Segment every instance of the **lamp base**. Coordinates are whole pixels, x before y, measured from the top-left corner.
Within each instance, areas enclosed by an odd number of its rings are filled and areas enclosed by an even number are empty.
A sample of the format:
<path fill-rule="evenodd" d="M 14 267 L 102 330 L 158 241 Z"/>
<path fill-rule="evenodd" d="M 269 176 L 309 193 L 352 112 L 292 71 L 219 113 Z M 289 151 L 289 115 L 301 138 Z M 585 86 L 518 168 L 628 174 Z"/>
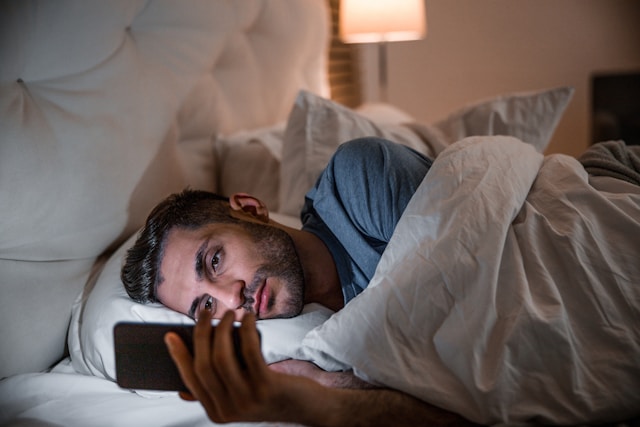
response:
<path fill-rule="evenodd" d="M 378 66 L 379 88 L 379 97 L 380 101 L 384 102 L 388 102 L 387 83 L 387 41 L 382 41 L 377 43 L 378 47 Z"/>

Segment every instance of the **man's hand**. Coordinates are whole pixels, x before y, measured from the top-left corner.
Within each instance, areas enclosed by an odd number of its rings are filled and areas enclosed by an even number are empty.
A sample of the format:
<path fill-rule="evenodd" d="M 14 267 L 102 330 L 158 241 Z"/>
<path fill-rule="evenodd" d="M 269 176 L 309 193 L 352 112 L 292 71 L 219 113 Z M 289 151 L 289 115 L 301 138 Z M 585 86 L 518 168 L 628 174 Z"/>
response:
<path fill-rule="evenodd" d="M 246 363 L 246 370 L 241 367 L 235 355 L 232 334 L 234 315 L 229 311 L 223 317 L 217 327 L 213 339 L 211 339 L 211 317 L 205 314 L 201 316 L 194 329 L 194 355 L 193 358 L 177 334 L 168 333 L 165 338 L 165 342 L 185 384 L 191 393 L 180 394 L 185 400 L 199 400 L 213 422 L 251 421 L 300 421 L 300 409 L 317 400 L 323 393 L 323 387 L 306 378 L 286 375 L 270 370 L 263 360 L 254 316 L 250 314 L 244 316 L 239 332 L 242 354 Z"/>
<path fill-rule="evenodd" d="M 456 415 L 432 406 L 398 391 L 387 389 L 351 389 L 326 387 L 320 384 L 328 378 L 336 385 L 335 378 L 357 379 L 350 373 L 326 373 L 311 363 L 287 361 L 278 367 L 271 369 L 265 363 L 262 355 L 254 316 L 250 314 L 244 316 L 239 332 L 242 353 L 247 367 L 243 369 L 236 358 L 232 336 L 234 316 L 230 311 L 224 315 L 216 329 L 215 337 L 211 338 L 211 319 L 209 315 L 201 315 L 194 329 L 194 356 L 191 355 L 177 334 L 169 333 L 165 336 L 165 341 L 182 378 L 190 393 L 180 393 L 186 400 L 199 400 L 212 421 L 222 423 L 242 421 L 282 421 L 322 427 L 327 426 L 383 425 L 406 426 L 424 425 L 457 427 L 472 424 Z M 281 371 L 295 373 L 302 376 L 290 375 Z"/>

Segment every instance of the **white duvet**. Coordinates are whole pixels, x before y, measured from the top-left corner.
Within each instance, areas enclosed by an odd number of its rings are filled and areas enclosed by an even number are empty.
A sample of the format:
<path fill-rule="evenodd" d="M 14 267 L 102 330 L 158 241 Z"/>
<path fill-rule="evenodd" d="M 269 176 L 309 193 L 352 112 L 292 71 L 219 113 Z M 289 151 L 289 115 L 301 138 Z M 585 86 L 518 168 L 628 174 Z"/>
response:
<path fill-rule="evenodd" d="M 563 424 L 620 420 L 640 415 L 640 196 L 601 192 L 590 185 L 584 169 L 575 159 L 561 155 L 544 157 L 525 144 L 508 137 L 472 137 L 450 147 L 439 156 L 407 208 L 367 290 L 306 337 L 301 355 L 330 370 L 353 368 L 358 376 L 405 392 L 484 424 L 542 421 Z"/>

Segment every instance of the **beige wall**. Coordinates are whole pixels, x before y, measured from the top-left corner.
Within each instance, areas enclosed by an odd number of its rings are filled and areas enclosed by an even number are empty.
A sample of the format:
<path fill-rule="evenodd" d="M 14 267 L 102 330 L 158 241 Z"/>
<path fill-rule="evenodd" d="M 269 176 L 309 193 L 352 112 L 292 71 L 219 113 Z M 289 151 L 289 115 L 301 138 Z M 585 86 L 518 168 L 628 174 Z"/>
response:
<path fill-rule="evenodd" d="M 443 117 L 466 103 L 508 92 L 534 90 L 563 85 L 573 86 L 576 90 L 547 152 L 560 152 L 572 155 L 579 155 L 590 143 L 590 77 L 594 72 L 640 71 L 640 0 L 426 0 L 428 34 L 426 40 L 388 44 L 388 101 L 410 113 L 419 121 L 430 122 Z M 377 50 L 371 44 L 361 47 L 362 69 L 367 71 L 363 77 L 363 95 L 365 101 L 377 101 Z"/>

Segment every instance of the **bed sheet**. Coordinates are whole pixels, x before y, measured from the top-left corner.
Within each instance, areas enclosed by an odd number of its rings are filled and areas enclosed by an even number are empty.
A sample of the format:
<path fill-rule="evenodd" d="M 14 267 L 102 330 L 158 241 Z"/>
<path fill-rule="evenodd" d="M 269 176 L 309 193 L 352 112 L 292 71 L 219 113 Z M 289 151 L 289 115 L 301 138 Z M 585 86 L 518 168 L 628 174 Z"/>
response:
<path fill-rule="evenodd" d="M 47 373 L 22 374 L 7 378 L 0 383 L 0 426 L 13 426 L 48 427 L 54 426 L 77 427 L 144 427 L 148 426 L 161 427 L 194 427 L 215 425 L 209 420 L 200 404 L 181 400 L 176 393 L 147 393 L 143 396 L 117 386 L 114 382 L 94 376 L 84 375 L 76 373 L 70 363 L 69 359 L 65 359 Z M 264 423 L 232 423 L 227 425 L 231 427 L 267 427 L 292 426 L 292 424 Z"/>

